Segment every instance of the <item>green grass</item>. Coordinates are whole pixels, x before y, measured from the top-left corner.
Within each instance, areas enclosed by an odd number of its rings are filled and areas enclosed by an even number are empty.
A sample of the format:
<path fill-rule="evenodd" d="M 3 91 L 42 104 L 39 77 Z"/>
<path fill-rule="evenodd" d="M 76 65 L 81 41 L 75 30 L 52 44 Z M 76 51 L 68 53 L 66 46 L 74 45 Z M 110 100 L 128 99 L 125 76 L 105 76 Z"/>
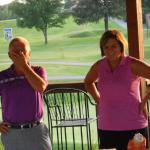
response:
<path fill-rule="evenodd" d="M 8 46 L 8 41 L 5 41 L 3 35 L 3 28 L 13 28 L 13 36 L 22 36 L 26 38 L 30 41 L 32 52 L 31 57 L 31 61 L 44 61 L 67 62 L 77 62 L 88 63 L 92 64 L 100 58 L 99 41 L 100 36 L 104 31 L 104 24 L 102 19 L 97 23 L 91 23 L 84 25 L 76 25 L 71 17 L 65 21 L 66 23 L 63 28 L 52 28 L 48 30 L 48 43 L 49 44 L 45 45 L 42 33 L 37 31 L 33 28 L 31 29 L 25 28 L 23 29 L 16 26 L 16 20 L 4 21 L 0 21 L 0 71 L 6 68 L 11 64 L 2 64 L 2 62 L 11 62 L 7 56 Z M 84 66 L 62 65 L 63 64 L 58 65 L 42 64 L 46 69 L 49 77 L 62 76 L 84 76 L 87 72 L 89 70 L 89 66 Z M 150 38 L 150 33 L 148 37 L 146 31 L 144 31 L 144 39 L 145 59 L 148 63 L 150 59 L 150 43 L 149 45 Z M 109 28 L 116 28 L 123 32 L 127 38 L 127 31 L 119 26 L 110 19 Z M 49 81 L 49 83 L 68 82 L 79 82 L 83 80 L 79 80 L 73 81 L 56 80 L 52 81 Z M 72 145 L 71 142 L 72 138 L 70 136 L 70 145 L 70 150 Z M 93 146 L 95 143 L 95 137 L 91 140 L 93 141 Z M 77 148 L 80 150 L 80 143 Z M 2 147 L 0 143 L 0 150 L 2 150 Z M 94 133 L 95 127 L 92 127 Z M 55 147 L 58 144 L 54 144 Z M 79 133 L 79 131 L 76 132 Z"/>
<path fill-rule="evenodd" d="M 104 30 L 104 25 L 103 20 L 99 20 L 101 21 L 96 24 L 97 23 L 91 23 L 84 25 L 80 25 L 80 26 L 74 23 L 72 18 L 70 16 L 70 18 L 66 20 L 66 23 L 63 28 L 50 28 L 48 31 L 48 44 L 46 45 L 44 44 L 43 37 L 42 33 L 37 31 L 33 28 L 32 29 L 24 28 L 23 29 L 16 26 L 16 22 L 15 20 L 5 21 L 0 21 L 0 62 L 10 62 L 10 61 L 7 55 L 8 47 L 8 42 L 4 40 L 3 33 L 3 29 L 9 27 L 13 28 L 13 36 L 22 36 L 26 38 L 30 41 L 32 50 L 31 59 L 33 61 L 52 61 L 75 62 L 79 62 L 90 63 L 92 64 L 100 58 L 99 41 L 100 36 Z M 89 66 L 78 66 L 78 67 L 70 65 L 71 66 L 57 65 L 47 65 L 45 64 L 46 69 L 49 77 L 51 77 L 60 75 L 72 76 L 77 75 L 82 76 L 80 75 L 85 75 L 89 69 Z M 118 26 L 114 23 L 115 22 L 110 21 L 110 28 L 117 28 L 121 30 L 123 30 Z M 10 65 L 6 64 L 8 65 L 1 64 L 0 67 L 1 70 L 8 67 Z M 75 82 L 73 81 L 60 81 L 63 82 Z M 61 82 L 56 80 L 51 82 Z M 125 33 L 126 35 L 126 31 L 122 31 Z"/>
<path fill-rule="evenodd" d="M 146 30 L 144 31 L 144 55 L 145 55 L 145 60 L 146 60 L 146 62 L 150 63 L 150 33 L 149 33 L 149 35 L 147 36 Z M 150 32 L 150 31 L 149 32 Z"/>
<path fill-rule="evenodd" d="M 42 33 L 37 31 L 33 27 L 32 29 L 24 28 L 23 29 L 16 26 L 15 20 L 5 21 L 0 21 L 0 62 L 10 62 L 10 61 L 7 55 L 8 47 L 8 42 L 4 40 L 3 35 L 3 29 L 7 27 L 13 27 L 13 36 L 23 36 L 29 40 L 31 44 L 32 53 L 31 58 L 32 61 L 44 61 L 67 62 L 81 62 L 88 63 L 92 64 L 100 58 L 99 41 L 100 36 L 104 30 L 104 24 L 102 19 L 97 23 L 91 23 L 84 25 L 76 25 L 71 17 L 65 21 L 66 23 L 63 28 L 50 28 L 48 31 L 48 44 L 46 45 L 44 44 L 43 37 Z M 76 75 L 81 76 L 85 75 L 89 69 L 89 66 L 78 66 L 78 67 L 70 65 L 71 66 L 59 65 L 55 65 L 45 64 L 43 65 L 46 69 L 49 77 L 60 76 L 66 75 L 67 76 L 72 76 Z M 150 46 L 149 42 L 150 40 L 150 33 L 148 37 L 146 31 L 144 31 L 144 40 L 145 56 L 145 60 L 149 63 L 150 54 L 150 50 L 149 52 Z M 110 19 L 110 28 L 116 28 L 123 32 L 127 38 L 127 31 L 117 25 Z M 75 81 L 64 81 L 56 80 L 54 81 L 50 81 L 51 83 L 62 82 L 77 82 Z M 0 64 L 0 70 L 7 68 L 9 65 Z"/>
<path fill-rule="evenodd" d="M 72 143 L 67 143 L 67 147 L 69 150 L 73 150 L 74 148 Z M 76 147 L 74 147 L 78 150 L 82 150 L 81 144 L 80 143 L 76 144 Z M 96 144 L 92 144 L 92 150 L 98 150 L 98 148 Z M 54 144 L 53 148 L 55 149 L 53 150 L 57 150 L 58 149 L 58 145 L 57 147 L 58 144 Z M 87 150 L 88 149 L 86 144 L 84 144 L 84 149 Z M 64 143 L 63 148 L 64 150 L 66 148 Z M 61 149 L 61 148 L 60 147 L 60 149 Z"/>

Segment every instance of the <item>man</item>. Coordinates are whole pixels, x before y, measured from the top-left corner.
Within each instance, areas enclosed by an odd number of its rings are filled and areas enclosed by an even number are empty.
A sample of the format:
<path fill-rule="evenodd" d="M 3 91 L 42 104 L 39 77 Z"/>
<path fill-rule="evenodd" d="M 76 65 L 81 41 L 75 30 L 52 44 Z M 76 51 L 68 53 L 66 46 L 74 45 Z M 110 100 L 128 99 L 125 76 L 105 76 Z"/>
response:
<path fill-rule="evenodd" d="M 3 145 L 5 150 L 51 150 L 51 145 L 47 127 L 42 123 L 43 113 L 43 107 L 42 92 L 46 89 L 47 85 L 47 79 L 45 70 L 41 67 L 33 66 L 29 65 L 30 47 L 29 42 L 25 39 L 21 37 L 16 37 L 10 41 L 8 54 L 13 63 L 9 68 L 0 72 L 0 95 L 2 98 L 2 111 L 3 121 L 0 126 L 0 132 L 2 133 L 1 137 Z"/>

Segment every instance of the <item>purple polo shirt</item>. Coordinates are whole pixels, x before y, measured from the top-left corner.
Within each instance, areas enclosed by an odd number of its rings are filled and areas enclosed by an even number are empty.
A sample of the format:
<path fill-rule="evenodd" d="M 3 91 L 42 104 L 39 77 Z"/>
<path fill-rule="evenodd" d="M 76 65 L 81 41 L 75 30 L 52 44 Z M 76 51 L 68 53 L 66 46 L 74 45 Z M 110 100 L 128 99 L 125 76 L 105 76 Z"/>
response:
<path fill-rule="evenodd" d="M 28 82 L 26 78 L 23 76 L 18 76 L 16 75 L 14 70 L 14 66 L 12 65 L 11 67 L 5 70 L 0 72 L 0 95 L 2 98 L 2 109 L 3 121 L 14 124 L 22 124 L 32 122 L 38 120 L 40 120 L 43 116 L 43 104 L 42 95 L 41 93 L 34 90 Z M 47 78 L 45 70 L 42 67 L 32 66 L 32 69 L 40 76 L 46 81 L 47 81 Z"/>

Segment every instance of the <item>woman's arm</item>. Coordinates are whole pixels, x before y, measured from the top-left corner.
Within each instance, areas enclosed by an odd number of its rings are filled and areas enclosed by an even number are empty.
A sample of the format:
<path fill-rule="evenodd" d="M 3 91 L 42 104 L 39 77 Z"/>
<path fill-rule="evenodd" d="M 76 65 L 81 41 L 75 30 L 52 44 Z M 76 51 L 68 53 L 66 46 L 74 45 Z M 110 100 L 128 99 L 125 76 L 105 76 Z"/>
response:
<path fill-rule="evenodd" d="M 133 73 L 134 74 L 140 76 L 144 78 L 150 79 L 150 66 L 147 64 L 143 62 L 138 59 L 134 58 L 132 58 L 131 63 L 131 69 Z"/>
<path fill-rule="evenodd" d="M 143 113 L 146 118 L 148 117 L 147 106 L 147 101 L 149 100 L 150 96 L 150 90 L 144 97 L 142 100 L 142 102 L 140 104 L 140 113 L 144 112 Z"/>
<path fill-rule="evenodd" d="M 85 87 L 86 89 L 91 95 L 97 104 L 98 102 L 99 104 L 100 96 L 100 95 L 96 87 L 95 82 L 96 80 L 97 82 L 98 76 L 98 62 L 96 62 L 90 69 L 86 76 L 84 81 L 85 83 Z"/>
<path fill-rule="evenodd" d="M 150 66 L 147 64 L 135 58 L 133 58 L 131 64 L 131 69 L 133 73 L 134 74 L 140 76 L 144 78 L 150 79 Z M 141 104 L 140 105 L 140 114 L 142 111 L 147 119 L 147 109 L 146 104 L 148 100 L 150 97 L 150 90 L 144 97 L 142 100 Z"/>

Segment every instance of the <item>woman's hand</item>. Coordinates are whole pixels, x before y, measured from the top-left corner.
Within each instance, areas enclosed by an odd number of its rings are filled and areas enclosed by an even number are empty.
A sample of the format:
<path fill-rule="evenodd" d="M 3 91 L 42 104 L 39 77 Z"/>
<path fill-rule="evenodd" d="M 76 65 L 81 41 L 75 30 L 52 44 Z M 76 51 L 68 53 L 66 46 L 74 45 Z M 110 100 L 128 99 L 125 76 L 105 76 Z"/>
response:
<path fill-rule="evenodd" d="M 141 102 L 140 105 L 139 110 L 140 108 L 140 114 L 143 113 L 143 114 L 147 120 L 148 116 L 147 106 L 145 102 Z"/>

